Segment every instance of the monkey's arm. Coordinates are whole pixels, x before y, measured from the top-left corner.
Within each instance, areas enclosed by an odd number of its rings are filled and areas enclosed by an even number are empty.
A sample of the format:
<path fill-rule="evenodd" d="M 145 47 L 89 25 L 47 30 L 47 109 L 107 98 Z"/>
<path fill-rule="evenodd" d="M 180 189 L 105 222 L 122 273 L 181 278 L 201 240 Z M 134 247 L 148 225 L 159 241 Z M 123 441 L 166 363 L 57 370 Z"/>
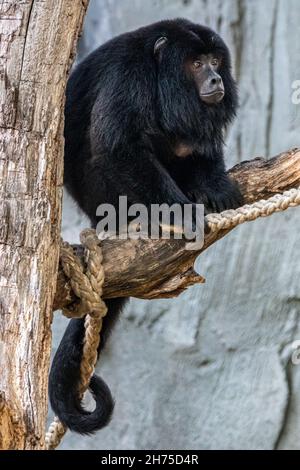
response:
<path fill-rule="evenodd" d="M 213 159 L 209 158 L 205 159 L 202 155 L 193 155 L 193 162 L 188 176 L 184 184 L 184 192 L 193 202 L 204 203 L 206 212 L 221 212 L 225 210 L 240 207 L 243 203 L 243 198 L 238 186 L 226 173 L 223 155 L 219 154 Z"/>

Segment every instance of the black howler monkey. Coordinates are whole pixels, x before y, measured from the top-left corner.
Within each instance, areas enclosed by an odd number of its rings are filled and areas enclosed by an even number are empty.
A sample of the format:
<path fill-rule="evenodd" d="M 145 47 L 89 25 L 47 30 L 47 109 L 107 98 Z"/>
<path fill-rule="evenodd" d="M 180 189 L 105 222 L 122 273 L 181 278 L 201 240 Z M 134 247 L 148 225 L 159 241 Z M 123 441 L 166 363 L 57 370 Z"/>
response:
<path fill-rule="evenodd" d="M 213 30 L 182 19 L 160 22 L 114 38 L 96 50 L 77 66 L 68 81 L 65 115 L 65 185 L 82 210 L 89 216 L 93 227 L 97 225 L 96 209 L 102 203 L 109 203 L 118 208 L 119 196 L 127 196 L 129 204 L 142 203 L 149 207 L 152 203 L 203 203 L 208 212 L 220 211 L 241 205 L 242 199 L 238 187 L 226 176 L 223 153 L 223 132 L 235 115 L 237 104 L 237 89 L 231 74 L 230 54 L 222 39 Z M 84 434 L 92 433 L 108 424 L 113 408 L 113 400 L 106 384 L 94 374 L 89 388 L 96 400 L 96 408 L 91 413 L 83 408 L 77 394 L 85 321 L 75 319 L 70 322 L 54 359 L 50 375 L 50 399 L 53 410 L 64 424 L 72 430 Z M 104 321 L 101 348 L 124 303 L 124 299 L 108 300 L 108 313 Z"/>

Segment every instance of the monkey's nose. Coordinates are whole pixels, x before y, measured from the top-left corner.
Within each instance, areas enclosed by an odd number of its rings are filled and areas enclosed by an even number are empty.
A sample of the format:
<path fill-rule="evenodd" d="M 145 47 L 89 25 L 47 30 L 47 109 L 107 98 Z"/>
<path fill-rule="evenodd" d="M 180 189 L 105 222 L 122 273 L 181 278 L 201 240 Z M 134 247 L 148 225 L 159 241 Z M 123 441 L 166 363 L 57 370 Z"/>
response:
<path fill-rule="evenodd" d="M 210 85 L 213 86 L 219 86 L 221 83 L 222 82 L 221 77 L 217 76 L 219 77 L 213 77 L 211 80 Z"/>

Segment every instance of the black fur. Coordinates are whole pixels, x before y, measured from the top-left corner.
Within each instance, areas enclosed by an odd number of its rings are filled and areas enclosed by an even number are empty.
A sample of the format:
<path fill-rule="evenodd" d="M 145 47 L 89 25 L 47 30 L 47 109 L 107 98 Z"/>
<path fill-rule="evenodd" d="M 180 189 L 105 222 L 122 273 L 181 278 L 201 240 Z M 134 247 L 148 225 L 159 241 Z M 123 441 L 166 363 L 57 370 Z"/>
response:
<path fill-rule="evenodd" d="M 117 37 L 108 42 L 89 55 L 75 70 L 70 77 L 67 88 L 65 135 L 65 185 L 82 209 L 89 217 L 93 226 L 97 224 L 96 209 L 100 203 L 112 203 L 117 209 L 120 195 L 127 195 L 129 204 L 142 203 L 149 206 L 153 203 L 204 203 L 207 211 L 219 211 L 240 205 L 242 200 L 239 190 L 226 176 L 223 154 L 223 132 L 235 115 L 237 104 L 237 92 L 235 83 L 232 77 L 229 51 L 220 37 L 210 29 L 179 18 L 179 20 L 163 21 Z M 80 404 L 76 393 L 79 377 L 79 368 L 82 351 L 83 320 L 71 320 L 54 360 L 50 377 L 50 399 L 53 410 L 70 429 L 82 433 L 90 433 L 106 425 L 113 411 L 113 401 L 106 385 L 94 376 L 90 386 L 96 401 L 95 412 L 86 412 Z M 223 58 L 219 72 L 224 84 L 226 97 L 217 105 L 207 105 L 201 100 L 194 81 L 187 74 L 184 67 L 185 61 L 198 55 L 213 53 Z M 117 316 L 125 300 L 117 299 L 110 302 L 106 323 L 112 322 Z M 192 149 L 191 153 L 186 159 L 175 156 L 174 148 L 178 142 L 189 145 Z M 155 51 L 156 40 L 167 37 L 167 41 L 160 41 Z M 109 329 L 105 324 L 104 335 Z"/>

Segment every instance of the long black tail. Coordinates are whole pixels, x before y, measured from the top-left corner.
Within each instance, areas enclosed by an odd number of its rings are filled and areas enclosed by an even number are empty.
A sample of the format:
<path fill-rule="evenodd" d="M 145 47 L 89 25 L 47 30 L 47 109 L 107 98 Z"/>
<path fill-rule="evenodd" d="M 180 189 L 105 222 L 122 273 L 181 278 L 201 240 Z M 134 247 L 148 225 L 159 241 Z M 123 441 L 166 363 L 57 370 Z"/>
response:
<path fill-rule="evenodd" d="M 108 387 L 100 377 L 94 375 L 90 382 L 89 389 L 95 400 L 96 405 L 95 410 L 91 412 L 84 409 L 78 397 L 77 391 L 80 379 L 80 367 L 82 355 L 82 348 L 84 336 L 84 319 L 72 319 L 69 323 L 52 363 L 49 380 L 49 395 L 51 406 L 54 412 L 63 424 L 73 431 L 82 434 L 90 434 L 102 428 L 107 425 L 111 418 L 114 406 L 114 401 Z M 127 299 L 111 299 L 106 302 L 108 309 L 108 313 L 104 319 L 101 334 L 101 339 L 98 354 L 103 348 L 107 338 Z"/>

